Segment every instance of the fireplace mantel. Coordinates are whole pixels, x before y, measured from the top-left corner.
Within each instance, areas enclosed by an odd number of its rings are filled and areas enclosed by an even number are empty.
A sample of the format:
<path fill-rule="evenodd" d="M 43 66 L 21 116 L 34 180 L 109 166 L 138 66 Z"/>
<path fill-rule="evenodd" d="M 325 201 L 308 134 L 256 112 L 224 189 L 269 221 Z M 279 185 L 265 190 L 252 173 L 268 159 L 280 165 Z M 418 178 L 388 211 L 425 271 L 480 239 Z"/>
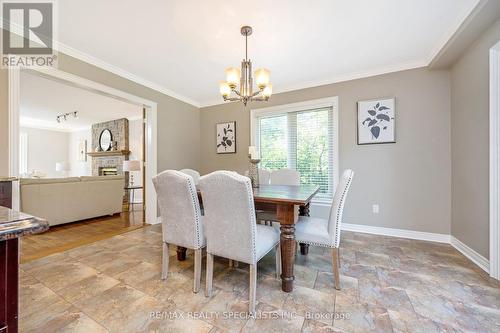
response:
<path fill-rule="evenodd" d="M 118 150 L 114 151 L 105 151 L 91 152 L 87 152 L 87 155 L 94 157 L 98 157 L 115 156 L 127 156 L 131 153 L 130 152 L 129 150 Z"/>

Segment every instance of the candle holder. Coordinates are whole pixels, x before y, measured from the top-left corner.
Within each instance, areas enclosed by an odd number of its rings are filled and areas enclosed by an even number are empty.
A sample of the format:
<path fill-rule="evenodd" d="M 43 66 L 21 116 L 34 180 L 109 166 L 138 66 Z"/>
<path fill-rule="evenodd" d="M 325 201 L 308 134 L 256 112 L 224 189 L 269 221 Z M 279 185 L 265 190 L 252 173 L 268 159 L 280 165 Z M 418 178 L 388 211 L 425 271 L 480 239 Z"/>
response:
<path fill-rule="evenodd" d="M 253 159 L 250 154 L 249 156 L 250 162 L 249 174 L 249 178 L 251 179 L 252 188 L 259 188 L 259 181 L 258 162 L 259 164 L 261 160 L 259 159 Z"/>

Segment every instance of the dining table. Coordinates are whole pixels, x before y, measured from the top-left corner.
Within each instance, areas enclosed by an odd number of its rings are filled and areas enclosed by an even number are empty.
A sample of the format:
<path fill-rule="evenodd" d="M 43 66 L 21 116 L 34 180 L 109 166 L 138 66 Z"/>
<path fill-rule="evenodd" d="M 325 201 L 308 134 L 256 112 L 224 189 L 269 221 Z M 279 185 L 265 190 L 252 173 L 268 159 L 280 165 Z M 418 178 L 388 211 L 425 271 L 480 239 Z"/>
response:
<path fill-rule="evenodd" d="M 277 218 L 280 225 L 280 239 L 282 272 L 281 276 L 282 284 L 282 289 L 285 293 L 293 291 L 294 275 L 294 265 L 296 249 L 295 230 L 295 212 L 299 208 L 299 216 L 309 216 L 311 210 L 309 210 L 311 201 L 318 192 L 320 188 L 316 185 L 301 185 L 297 186 L 283 185 L 261 185 L 253 190 L 253 196 L 256 210 L 271 211 L 276 212 Z M 186 248 L 177 247 L 177 259 L 181 261 L 186 259 Z M 301 253 L 305 255 L 308 251 L 308 244 L 300 244 Z M 203 206 L 203 198 L 201 192 L 197 189 L 200 206 Z"/>

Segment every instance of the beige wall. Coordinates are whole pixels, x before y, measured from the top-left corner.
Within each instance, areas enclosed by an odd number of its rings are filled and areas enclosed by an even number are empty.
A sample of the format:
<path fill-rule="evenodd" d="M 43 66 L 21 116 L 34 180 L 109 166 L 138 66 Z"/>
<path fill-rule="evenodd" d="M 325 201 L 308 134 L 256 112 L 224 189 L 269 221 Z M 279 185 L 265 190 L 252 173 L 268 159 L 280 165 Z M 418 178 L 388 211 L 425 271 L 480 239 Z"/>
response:
<path fill-rule="evenodd" d="M 349 199 L 346 205 L 345 222 L 352 223 L 448 234 L 450 230 L 450 184 L 450 92 L 448 71 L 429 71 L 425 69 L 416 69 L 274 95 L 269 103 L 252 105 L 245 110 L 240 102 L 201 108 L 201 171 L 205 173 L 219 169 L 232 169 L 241 172 L 248 168 L 247 153 L 249 142 L 249 112 L 251 108 L 277 105 L 333 96 L 339 96 L 340 146 L 340 169 L 352 168 L 356 173 Z M 359 146 L 356 143 L 356 101 L 395 95 L 397 107 L 396 131 L 397 144 Z M 215 151 L 215 127 L 217 122 L 237 121 L 237 154 L 217 155 Z M 380 213 L 374 215 L 371 211 L 373 203 L 380 204 Z"/>
<path fill-rule="evenodd" d="M 485 257 L 489 258 L 489 91 L 489 49 L 500 40 L 500 21 L 497 21 L 492 27 L 467 50 L 452 68 L 451 73 L 451 126 L 452 148 L 452 224 L 451 231 L 452 235 Z"/>
<path fill-rule="evenodd" d="M 126 92 L 158 103 L 158 172 L 170 168 L 176 169 L 187 168 L 197 169 L 199 165 L 200 121 L 198 108 L 156 91 L 76 59 L 59 53 L 59 69 L 79 76 Z M 8 118 L 7 71 L 0 68 L 0 175 L 6 175 L 8 171 Z"/>
<path fill-rule="evenodd" d="M 196 107 L 123 78 L 68 56 L 63 55 L 59 57 L 59 69 L 85 78 L 129 93 L 158 103 L 158 172 L 167 169 L 196 168 L 199 166 L 199 158 L 200 126 L 199 109 Z"/>

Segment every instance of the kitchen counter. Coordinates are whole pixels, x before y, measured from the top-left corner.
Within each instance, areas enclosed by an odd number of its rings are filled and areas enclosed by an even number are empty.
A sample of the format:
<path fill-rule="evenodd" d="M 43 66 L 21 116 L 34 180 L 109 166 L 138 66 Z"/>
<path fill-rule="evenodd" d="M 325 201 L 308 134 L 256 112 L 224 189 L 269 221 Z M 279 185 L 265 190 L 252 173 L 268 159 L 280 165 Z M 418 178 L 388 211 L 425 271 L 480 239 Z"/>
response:
<path fill-rule="evenodd" d="M 12 202 L 12 182 L 17 179 L 14 177 L 0 177 L 0 333 L 18 333 L 19 289 L 19 238 L 26 235 L 40 233 L 48 230 L 49 225 L 46 220 L 39 218 L 10 209 Z"/>
<path fill-rule="evenodd" d="M 16 177 L 4 176 L 0 176 L 0 182 L 9 182 L 16 181 L 19 179 Z"/>
<path fill-rule="evenodd" d="M 48 230 L 49 226 L 47 221 L 30 215 L 15 211 L 0 205 L 0 241 L 3 241 L 20 237 L 26 235 L 40 233 Z"/>

